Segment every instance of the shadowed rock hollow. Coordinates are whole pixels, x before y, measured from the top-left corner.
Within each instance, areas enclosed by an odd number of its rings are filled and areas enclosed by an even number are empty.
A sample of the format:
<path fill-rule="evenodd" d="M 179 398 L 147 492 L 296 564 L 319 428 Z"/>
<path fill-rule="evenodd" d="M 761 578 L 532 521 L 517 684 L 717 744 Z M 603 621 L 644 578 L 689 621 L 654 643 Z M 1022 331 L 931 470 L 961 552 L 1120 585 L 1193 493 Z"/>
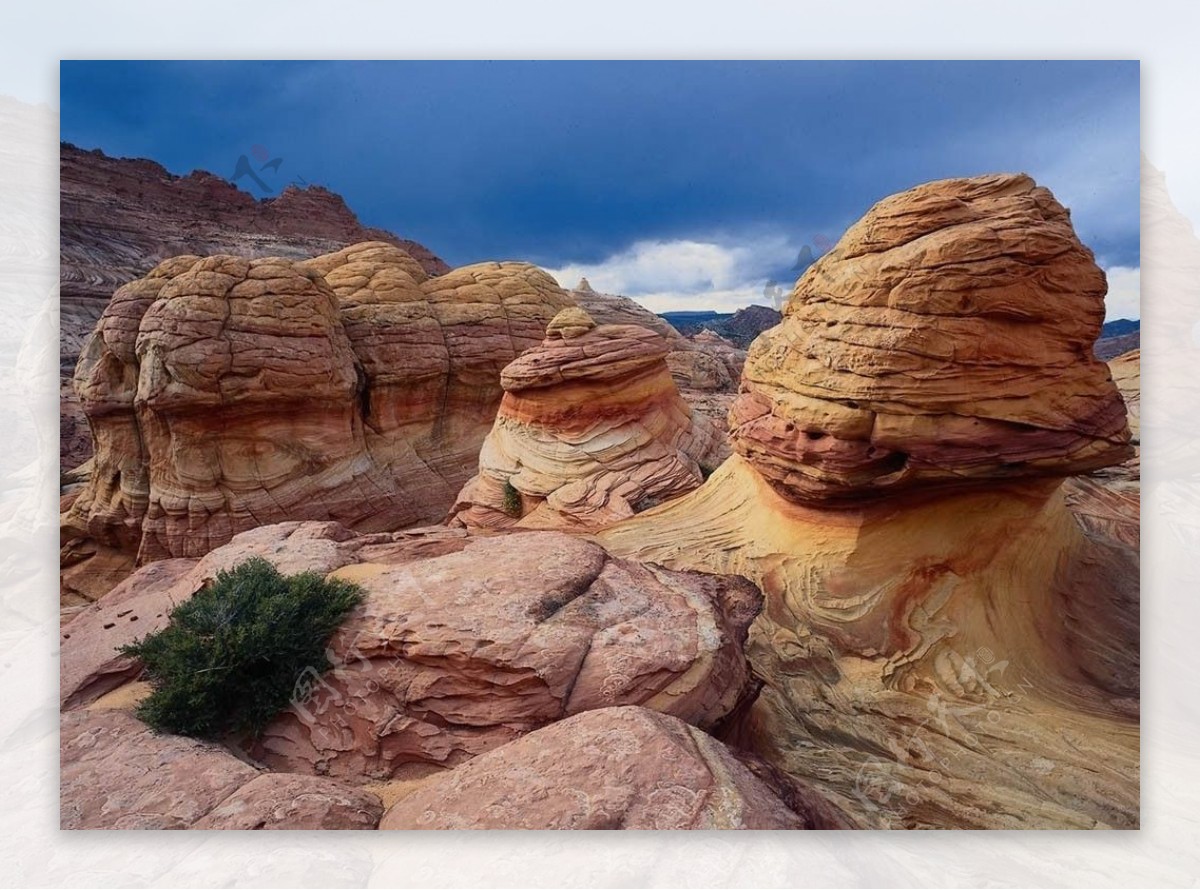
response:
<path fill-rule="evenodd" d="M 1131 503 L 1072 488 L 1069 499 L 1094 515 L 1072 512 L 1061 477 L 1121 462 L 1132 453 L 1121 395 L 1091 349 L 1104 315 L 1105 279 L 1052 195 L 1023 175 L 932 182 L 879 202 L 798 282 L 781 324 L 753 344 L 730 422 L 737 453 L 697 491 L 599 533 L 606 546 L 619 555 L 671 566 L 743 575 L 761 585 L 767 604 L 751 631 L 749 652 L 754 672 L 766 682 L 759 698 L 728 735 L 794 776 L 808 779 L 863 827 L 1132 827 L 1138 820 L 1138 557 L 1128 523 L 1096 516 Z"/>
<path fill-rule="evenodd" d="M 198 557 L 248 528 L 284 520 L 331 519 L 361 530 L 394 529 L 442 518 L 473 469 L 500 398 L 500 369 L 540 340 L 545 326 L 570 300 L 545 273 L 525 263 L 482 263 L 429 279 L 420 264 L 393 244 L 367 243 L 311 260 L 175 257 L 116 292 L 77 364 L 75 382 L 97 446 L 90 480 L 62 518 L 64 594 L 88 600 L 106 590 L 135 564 L 168 557 Z"/>

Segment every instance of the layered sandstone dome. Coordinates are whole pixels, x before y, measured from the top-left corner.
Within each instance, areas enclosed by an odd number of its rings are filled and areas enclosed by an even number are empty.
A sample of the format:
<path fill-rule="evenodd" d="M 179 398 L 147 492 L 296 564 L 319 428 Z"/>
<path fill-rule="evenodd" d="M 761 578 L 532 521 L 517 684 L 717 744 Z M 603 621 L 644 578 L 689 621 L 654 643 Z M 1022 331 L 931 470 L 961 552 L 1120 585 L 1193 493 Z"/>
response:
<path fill-rule="evenodd" d="M 1105 276 L 1072 229 L 1069 214 L 1048 191 L 1023 174 L 932 182 L 880 201 L 798 280 L 780 325 L 762 334 L 750 348 L 740 394 L 730 414 L 734 447 L 790 501 L 812 504 L 852 504 L 873 493 L 1036 476 L 1065 476 L 1120 462 L 1131 453 L 1124 406 L 1105 365 L 1091 354 L 1104 319 Z"/>
<path fill-rule="evenodd" d="M 717 461 L 722 436 L 707 418 L 693 413 L 676 388 L 666 361 L 671 343 L 654 331 L 637 325 L 598 325 L 584 309 L 572 306 L 559 313 L 547 327 L 546 340 L 505 367 L 500 380 L 505 391 L 496 421 L 481 450 L 479 474 L 464 487 L 455 508 L 455 522 L 469 527 L 600 528 L 654 504 L 694 489 Z"/>
<path fill-rule="evenodd" d="M 1124 405 L 1107 367 L 1091 355 L 1104 313 L 1105 280 L 1054 197 L 1022 175 L 933 182 L 878 203 L 797 285 L 782 323 L 753 344 L 730 421 L 737 453 L 695 492 L 600 532 L 600 541 L 620 556 L 672 567 L 742 575 L 762 587 L 766 606 L 751 631 L 748 655 L 764 690 L 727 736 L 816 787 L 861 827 L 1133 827 L 1138 821 L 1138 607 L 1137 498 L 1064 476 L 1123 462 L 1132 452 Z"/>
<path fill-rule="evenodd" d="M 372 241 L 301 263 L 283 258 L 175 257 L 117 291 L 78 361 L 75 380 L 97 450 L 90 480 L 63 518 L 67 586 L 86 599 L 102 592 L 134 562 L 204 554 L 247 528 L 288 519 L 333 519 L 356 529 L 383 530 L 441 519 L 471 472 L 501 396 L 500 369 L 537 342 L 548 321 L 571 301 L 549 276 L 527 263 L 483 263 L 429 278 L 419 263 L 395 245 Z"/>

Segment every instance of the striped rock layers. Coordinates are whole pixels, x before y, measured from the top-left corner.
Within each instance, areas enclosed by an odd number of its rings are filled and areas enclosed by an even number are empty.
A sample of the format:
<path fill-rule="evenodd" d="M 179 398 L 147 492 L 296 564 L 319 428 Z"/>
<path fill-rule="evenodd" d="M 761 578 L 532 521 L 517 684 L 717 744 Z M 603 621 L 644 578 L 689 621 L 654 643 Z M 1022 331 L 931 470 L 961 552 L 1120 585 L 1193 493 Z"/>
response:
<path fill-rule="evenodd" d="M 677 391 L 666 359 L 671 344 L 656 332 L 636 325 L 597 325 L 586 311 L 576 306 L 562 311 L 549 325 L 545 341 L 504 368 L 501 380 L 505 391 L 497 419 L 481 450 L 479 474 L 464 487 L 455 508 L 454 522 L 471 527 L 600 528 L 697 487 L 717 460 L 722 438 L 709 419 L 694 413 Z"/>

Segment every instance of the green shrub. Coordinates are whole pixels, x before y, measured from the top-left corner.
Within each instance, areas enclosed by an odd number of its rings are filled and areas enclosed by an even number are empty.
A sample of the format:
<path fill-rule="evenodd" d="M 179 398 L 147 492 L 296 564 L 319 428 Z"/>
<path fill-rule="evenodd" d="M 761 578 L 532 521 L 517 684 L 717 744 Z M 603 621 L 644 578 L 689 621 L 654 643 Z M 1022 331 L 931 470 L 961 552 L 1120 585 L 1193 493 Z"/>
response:
<path fill-rule="evenodd" d="M 503 509 L 506 514 L 518 518 L 522 517 L 523 509 L 523 505 L 520 493 L 510 480 L 506 480 L 503 489 Z"/>
<path fill-rule="evenodd" d="M 156 730 L 209 738 L 226 733 L 259 733 L 272 718 L 289 704 L 302 674 L 329 670 L 324 647 L 346 614 L 364 596 L 359 586 L 339 580 L 326 581 L 319 573 L 307 573 L 285 577 L 263 558 L 253 558 L 229 571 L 219 572 L 214 584 L 172 610 L 168 627 L 121 648 L 121 652 L 141 659 L 154 691 L 138 706 L 138 716 Z"/>

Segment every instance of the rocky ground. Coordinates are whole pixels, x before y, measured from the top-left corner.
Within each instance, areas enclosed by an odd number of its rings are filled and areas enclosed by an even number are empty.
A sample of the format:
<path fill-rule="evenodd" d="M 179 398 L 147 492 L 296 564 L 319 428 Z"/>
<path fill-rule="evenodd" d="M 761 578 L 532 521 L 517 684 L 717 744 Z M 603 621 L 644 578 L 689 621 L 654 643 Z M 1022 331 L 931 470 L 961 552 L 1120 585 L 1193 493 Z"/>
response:
<path fill-rule="evenodd" d="M 712 330 L 686 337 L 632 302 L 581 286 L 566 292 L 534 266 L 490 263 L 439 273 L 393 243 L 374 241 L 305 259 L 186 256 L 167 260 L 116 290 L 78 367 L 79 409 L 98 448 L 89 470 L 65 480 L 61 670 L 63 827 L 83 828 L 1129 828 L 1138 825 L 1138 354 L 1103 363 L 1092 356 L 1104 314 L 1104 278 L 1052 194 L 1021 175 L 932 183 L 881 201 L 797 282 L 786 319 L 758 336 L 748 354 Z M 148 691 L 139 662 L 116 649 L 166 624 L 170 609 L 253 555 L 280 568 L 357 582 L 366 592 L 330 642 L 331 670 L 299 678 L 293 702 L 259 734 L 206 742 L 150 732 L 132 712 Z"/>

